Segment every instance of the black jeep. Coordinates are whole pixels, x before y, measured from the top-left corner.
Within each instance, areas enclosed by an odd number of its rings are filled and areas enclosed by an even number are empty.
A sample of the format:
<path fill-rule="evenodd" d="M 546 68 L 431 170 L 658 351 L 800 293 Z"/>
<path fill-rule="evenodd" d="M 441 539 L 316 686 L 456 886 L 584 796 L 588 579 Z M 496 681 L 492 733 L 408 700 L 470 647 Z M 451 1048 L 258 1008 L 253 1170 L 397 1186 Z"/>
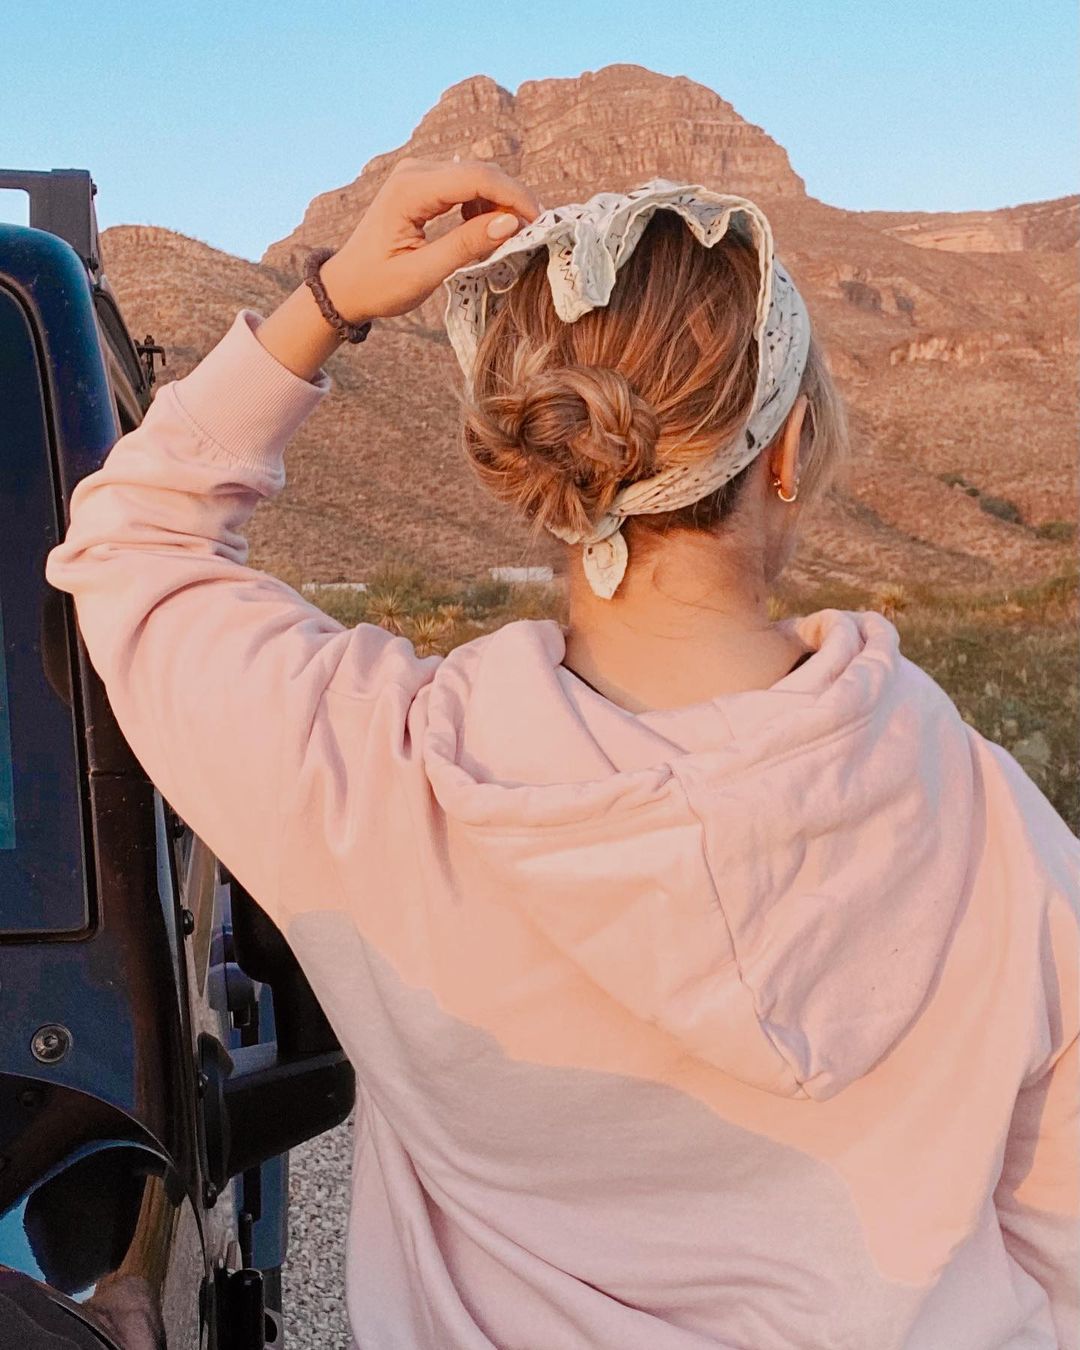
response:
<path fill-rule="evenodd" d="M 161 345 L 133 341 L 102 268 L 91 175 L 72 170 L 0 171 L 0 187 L 28 193 L 30 227 L 0 223 L 0 1222 L 0 1347 L 4 1350 L 71 1347 L 127 1350 L 256 1350 L 283 1345 L 280 1270 L 287 1242 L 287 1149 L 345 1119 L 353 1102 L 353 1072 L 279 932 L 154 788 L 121 735 L 77 631 L 71 600 L 44 581 L 45 554 L 62 538 L 72 489 L 148 409 Z"/>

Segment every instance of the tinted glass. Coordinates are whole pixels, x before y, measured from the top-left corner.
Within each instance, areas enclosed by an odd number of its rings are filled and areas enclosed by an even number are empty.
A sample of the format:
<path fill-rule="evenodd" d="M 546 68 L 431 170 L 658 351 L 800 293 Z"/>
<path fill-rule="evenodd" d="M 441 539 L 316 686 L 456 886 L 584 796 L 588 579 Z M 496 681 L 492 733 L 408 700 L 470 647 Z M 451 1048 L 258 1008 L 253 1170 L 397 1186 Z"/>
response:
<path fill-rule="evenodd" d="M 0 288 L 0 647 L 0 934 L 80 931 L 88 925 L 88 918 L 75 721 L 71 710 L 47 679 L 41 655 L 44 624 L 65 624 L 62 605 L 46 605 L 45 557 L 59 538 L 49 439 L 38 359 L 30 327 L 19 303 Z M 63 651 L 67 637 L 52 633 L 50 645 Z"/>

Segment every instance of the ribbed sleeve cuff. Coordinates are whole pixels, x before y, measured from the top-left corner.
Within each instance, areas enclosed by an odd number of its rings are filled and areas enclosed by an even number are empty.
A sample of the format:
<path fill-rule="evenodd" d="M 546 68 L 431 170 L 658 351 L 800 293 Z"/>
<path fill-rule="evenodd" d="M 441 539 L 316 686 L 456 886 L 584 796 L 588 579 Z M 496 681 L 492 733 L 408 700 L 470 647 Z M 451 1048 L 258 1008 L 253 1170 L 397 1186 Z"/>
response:
<path fill-rule="evenodd" d="M 306 381 L 283 365 L 258 341 L 255 332 L 264 319 L 255 310 L 245 308 L 238 311 L 229 329 L 216 345 L 189 374 L 168 386 L 191 422 L 228 457 L 238 463 L 272 473 L 282 464 L 284 448 L 303 422 L 332 388 L 332 380 L 323 368 L 314 381 Z"/>

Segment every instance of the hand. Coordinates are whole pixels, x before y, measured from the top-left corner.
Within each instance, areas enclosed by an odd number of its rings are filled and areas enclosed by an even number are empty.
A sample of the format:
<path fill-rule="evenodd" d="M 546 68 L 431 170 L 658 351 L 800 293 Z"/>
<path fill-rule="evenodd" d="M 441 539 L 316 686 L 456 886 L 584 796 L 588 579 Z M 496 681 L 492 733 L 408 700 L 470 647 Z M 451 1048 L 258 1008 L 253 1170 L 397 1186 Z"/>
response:
<path fill-rule="evenodd" d="M 347 321 L 357 323 L 367 319 L 405 314 L 418 306 L 457 268 L 487 256 L 526 221 L 534 220 L 541 207 L 534 194 L 493 162 L 476 160 L 453 161 L 404 157 L 396 163 L 349 238 L 320 271 L 330 300 Z M 460 204 L 464 222 L 430 242 L 424 234 L 424 224 Z M 491 235 L 488 227 L 503 222 L 507 229 Z"/>

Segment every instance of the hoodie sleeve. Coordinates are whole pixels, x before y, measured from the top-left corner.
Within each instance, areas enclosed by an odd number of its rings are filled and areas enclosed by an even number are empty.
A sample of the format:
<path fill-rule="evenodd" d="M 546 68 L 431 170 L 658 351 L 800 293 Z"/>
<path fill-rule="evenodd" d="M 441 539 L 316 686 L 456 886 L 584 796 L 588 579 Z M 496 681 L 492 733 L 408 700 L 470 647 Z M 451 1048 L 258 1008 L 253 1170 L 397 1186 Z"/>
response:
<path fill-rule="evenodd" d="M 159 389 L 140 426 L 118 439 L 101 468 L 82 479 L 72 493 L 67 536 L 46 557 L 46 580 L 73 595 L 80 632 L 122 730 L 146 772 L 172 806 L 279 924 L 288 920 L 294 906 L 279 895 L 282 840 L 301 848 L 341 836 L 354 801 L 350 757 L 362 773 L 381 771 L 367 744 L 375 722 L 381 745 L 403 740 L 409 703 L 441 657 L 417 658 L 410 642 L 369 623 L 346 629 L 280 580 L 246 566 L 245 525 L 261 499 L 274 497 L 284 488 L 284 446 L 332 387 L 325 369 L 309 383 L 278 362 L 254 336 L 262 316 L 244 308 L 219 343 L 190 374 Z M 301 782 L 307 785 L 304 819 L 296 822 L 290 810 Z"/>
<path fill-rule="evenodd" d="M 1003 876 L 1019 926 L 1002 941 L 1022 944 L 1033 1001 L 1017 1011 L 1030 1037 L 1030 1057 L 1014 1103 L 994 1198 L 1004 1242 L 1013 1259 L 1047 1292 L 1060 1350 L 1080 1350 L 1080 961 L 1080 840 L 1018 761 L 1003 746 L 979 736 L 980 747 L 989 754 L 1006 794 L 993 793 L 1000 806 L 990 825 L 998 846 L 994 866 Z"/>
<path fill-rule="evenodd" d="M 1020 1090 L 1013 1113 L 1002 1172 L 994 1198 L 1005 1243 L 1012 1257 L 1047 1291 L 1061 1350 L 1080 1349 L 1080 1043 L 1075 1036 L 1046 1070 Z"/>

